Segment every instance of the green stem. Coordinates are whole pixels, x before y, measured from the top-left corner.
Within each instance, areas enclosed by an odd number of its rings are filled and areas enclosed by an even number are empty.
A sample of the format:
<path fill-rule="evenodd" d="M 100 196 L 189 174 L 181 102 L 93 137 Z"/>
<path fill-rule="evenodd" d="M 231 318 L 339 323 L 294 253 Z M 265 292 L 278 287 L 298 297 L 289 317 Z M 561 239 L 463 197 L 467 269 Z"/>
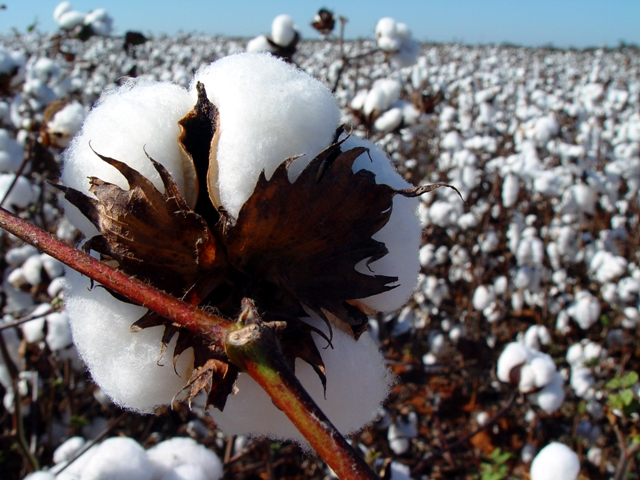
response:
<path fill-rule="evenodd" d="M 105 264 L 85 253 L 68 245 L 36 226 L 0 208 L 0 227 L 13 234 L 82 274 L 87 276 L 115 292 L 126 297 L 134 302 L 176 322 L 221 347 L 226 334 L 238 327 L 234 323 L 181 301 L 117 270 Z"/>
<path fill-rule="evenodd" d="M 275 338 L 269 329 L 258 324 L 252 324 L 227 335 L 226 342 L 227 355 L 233 363 L 239 366 L 255 380 L 269 395 L 276 406 L 283 411 L 319 454 L 342 480 L 379 479 L 363 459 L 356 452 L 330 421 L 306 391 L 284 361 L 281 355 L 276 354 L 279 350 Z"/>

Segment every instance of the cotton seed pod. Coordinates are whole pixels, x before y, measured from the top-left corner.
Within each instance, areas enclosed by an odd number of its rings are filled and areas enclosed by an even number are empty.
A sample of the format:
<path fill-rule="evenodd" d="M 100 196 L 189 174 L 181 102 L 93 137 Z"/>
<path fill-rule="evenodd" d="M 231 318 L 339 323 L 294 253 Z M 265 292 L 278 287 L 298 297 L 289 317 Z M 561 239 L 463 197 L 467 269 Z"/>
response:
<path fill-rule="evenodd" d="M 100 99 L 66 153 L 63 180 L 69 215 L 90 238 L 84 246 L 119 264 L 119 268 L 181 298 L 196 284 L 212 288 L 197 299 L 231 319 L 246 311 L 260 319 L 288 319 L 278 337 L 283 354 L 308 390 L 341 431 L 352 433 L 372 418 L 387 393 L 390 377 L 375 346 L 364 333 L 370 312 L 397 310 L 409 297 L 417 284 L 421 235 L 414 197 L 433 187 L 412 187 L 398 175 L 382 150 L 369 142 L 345 135 L 338 127 L 339 111 L 329 91 L 321 83 L 269 55 L 245 54 L 226 57 L 198 72 L 190 91 L 162 83 L 132 82 Z M 88 292 L 86 279 L 70 272 L 65 298 L 75 342 L 97 383 L 117 404 L 146 413 L 171 402 L 187 381 L 185 396 L 192 400 L 203 388 L 209 404 L 225 411 L 213 413 L 218 424 L 229 433 L 301 439 L 289 421 L 277 410 L 251 378 L 243 374 L 223 355 L 213 358 L 210 348 L 190 332 L 134 306 L 120 302 L 101 288 Z M 165 249 L 175 253 L 180 262 L 162 256 Z M 151 212 L 142 218 L 126 212 Z M 112 351 L 126 352 L 114 359 Z M 119 234 L 124 223 L 128 236 Z M 334 348 L 324 349 L 329 338 Z M 174 359 L 159 357 L 165 351 Z"/>

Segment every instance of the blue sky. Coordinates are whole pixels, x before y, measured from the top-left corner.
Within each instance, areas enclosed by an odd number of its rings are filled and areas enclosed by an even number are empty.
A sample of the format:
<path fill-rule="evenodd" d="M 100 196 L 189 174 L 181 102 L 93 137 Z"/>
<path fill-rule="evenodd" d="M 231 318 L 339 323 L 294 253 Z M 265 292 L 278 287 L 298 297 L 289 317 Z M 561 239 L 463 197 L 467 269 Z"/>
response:
<path fill-rule="evenodd" d="M 304 38 L 317 38 L 309 23 L 318 9 L 324 6 L 350 19 L 346 29 L 347 38 L 372 37 L 376 21 L 383 16 L 390 16 L 408 25 L 417 40 L 443 42 L 460 41 L 468 44 L 509 42 L 529 46 L 552 44 L 559 47 L 582 47 L 603 45 L 616 46 L 620 40 L 640 45 L 640 0 L 547 0 L 535 1 L 513 0 L 393 0 L 314 1 L 290 0 L 253 1 L 249 0 L 224 1 L 220 0 L 153 0 L 145 2 L 138 0 L 70 0 L 74 9 L 85 12 L 98 8 L 106 8 L 115 20 L 114 26 L 118 31 L 135 30 L 150 33 L 200 32 L 230 36 L 250 37 L 269 32 L 272 18 L 281 13 L 292 15 Z M 10 33 L 12 26 L 23 32 L 37 17 L 40 31 L 52 31 L 57 29 L 51 15 L 59 1 L 35 0 L 0 0 L 8 8 L 0 11 L 0 33 Z"/>

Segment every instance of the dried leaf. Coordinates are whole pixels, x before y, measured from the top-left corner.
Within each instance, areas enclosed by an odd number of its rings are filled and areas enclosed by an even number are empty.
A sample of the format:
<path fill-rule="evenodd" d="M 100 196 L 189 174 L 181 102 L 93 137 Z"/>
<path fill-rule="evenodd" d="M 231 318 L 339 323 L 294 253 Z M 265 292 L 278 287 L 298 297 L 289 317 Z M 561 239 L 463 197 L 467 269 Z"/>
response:
<path fill-rule="evenodd" d="M 235 223 L 226 217 L 226 246 L 230 264 L 252 278 L 272 283 L 326 319 L 325 310 L 351 326 L 355 334 L 361 332 L 367 321 L 366 314 L 347 302 L 389 291 L 397 278 L 383 275 L 367 275 L 356 271 L 355 266 L 364 259 L 368 264 L 386 255 L 388 251 L 384 244 L 370 238 L 387 223 L 392 209 L 392 199 L 395 194 L 412 195 L 408 190 L 399 192 L 384 184 L 376 184 L 374 173 L 364 170 L 352 173 L 353 162 L 368 150 L 359 147 L 341 153 L 339 142 L 320 153 L 292 184 L 288 179 L 288 169 L 293 159 L 287 160 L 277 168 L 270 180 L 261 174 L 253 194 L 244 204 Z"/>
<path fill-rule="evenodd" d="M 217 268 L 221 257 L 217 253 L 217 243 L 205 221 L 189 208 L 166 169 L 150 158 L 162 180 L 165 192 L 161 194 L 148 179 L 122 162 L 96 153 L 102 160 L 118 169 L 129 182 L 129 190 L 124 190 L 117 186 L 94 177 L 90 178 L 90 190 L 98 199 L 92 198 L 72 188 L 60 187 L 65 193 L 65 198 L 78 208 L 98 229 L 101 236 L 90 238 L 90 248 L 117 261 L 122 270 L 144 280 L 152 282 L 156 287 L 180 297 L 199 278 Z"/>

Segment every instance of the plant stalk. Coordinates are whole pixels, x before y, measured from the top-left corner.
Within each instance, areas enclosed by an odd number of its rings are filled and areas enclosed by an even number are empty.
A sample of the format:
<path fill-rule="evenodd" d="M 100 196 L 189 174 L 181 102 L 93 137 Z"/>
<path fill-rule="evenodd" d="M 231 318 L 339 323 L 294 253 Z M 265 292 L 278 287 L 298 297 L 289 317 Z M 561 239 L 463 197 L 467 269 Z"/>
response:
<path fill-rule="evenodd" d="M 281 355 L 273 355 L 280 350 L 273 334 L 268 328 L 258 324 L 252 324 L 232 332 L 226 337 L 226 352 L 231 361 L 251 376 L 269 395 L 276 406 L 282 410 L 341 480 L 379 479 L 363 459 L 337 430 L 303 387 L 284 361 Z"/>
<path fill-rule="evenodd" d="M 219 346 L 223 347 L 222 341 L 228 332 L 236 328 L 236 324 L 218 316 L 181 301 L 117 270 L 105 264 L 85 253 L 66 244 L 40 228 L 10 213 L 5 208 L 0 208 L 0 227 L 18 237 L 84 275 L 140 305 L 150 309 L 165 317 L 178 323 Z"/>

